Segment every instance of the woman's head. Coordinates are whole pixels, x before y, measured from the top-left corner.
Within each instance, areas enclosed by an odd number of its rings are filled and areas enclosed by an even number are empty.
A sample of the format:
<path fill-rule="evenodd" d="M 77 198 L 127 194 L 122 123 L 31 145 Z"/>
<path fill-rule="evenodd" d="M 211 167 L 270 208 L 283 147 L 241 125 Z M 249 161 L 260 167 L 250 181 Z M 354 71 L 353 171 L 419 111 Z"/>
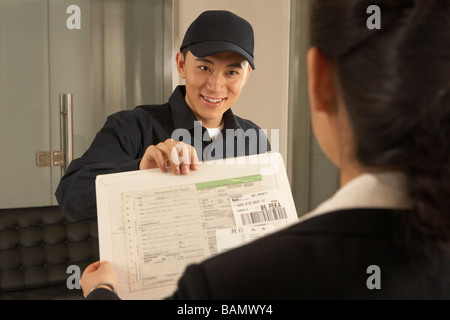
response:
<path fill-rule="evenodd" d="M 392 168 L 406 172 L 410 178 L 411 195 L 416 204 L 410 220 L 419 234 L 429 239 L 433 237 L 448 241 L 450 226 L 450 36 L 450 1 L 444 0 L 312 0 L 312 10 L 310 20 L 310 46 L 317 49 L 333 67 L 335 87 L 348 117 L 353 144 L 351 148 L 355 160 L 362 166 L 369 169 Z M 377 5 L 381 10 L 381 29 L 370 30 L 367 26 L 367 21 L 370 17 L 366 9 L 371 5 Z"/>

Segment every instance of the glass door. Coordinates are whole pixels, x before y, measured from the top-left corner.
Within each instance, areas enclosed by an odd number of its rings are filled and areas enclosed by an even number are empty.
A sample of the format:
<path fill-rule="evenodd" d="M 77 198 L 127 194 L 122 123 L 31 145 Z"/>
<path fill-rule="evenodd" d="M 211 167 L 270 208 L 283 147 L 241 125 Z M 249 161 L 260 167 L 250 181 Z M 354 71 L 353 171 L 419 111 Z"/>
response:
<path fill-rule="evenodd" d="M 171 70 L 164 57 L 171 56 L 171 19 L 172 1 L 162 0 L 0 0 L 0 129 L 1 149 L 0 208 L 32 207 L 57 205 L 54 194 L 66 164 L 61 164 L 69 150 L 64 150 L 63 137 L 70 139 L 74 158 L 81 156 L 89 146 L 109 114 L 143 104 L 163 103 L 171 91 Z M 73 99 L 73 112 L 69 123 L 73 124 L 71 132 L 66 132 L 70 128 L 61 116 L 61 94 L 70 94 Z"/>
<path fill-rule="evenodd" d="M 1 144 L 0 161 L 1 165 L 0 192 L 0 204 L 2 208 L 18 207 L 24 204 L 28 206 L 37 206 L 51 203 L 51 168 L 36 168 L 35 157 L 35 152 L 39 151 L 50 150 L 50 122 L 48 36 L 48 14 L 46 1 L 34 0 L 1 0 L 0 5 L 0 134 Z"/>

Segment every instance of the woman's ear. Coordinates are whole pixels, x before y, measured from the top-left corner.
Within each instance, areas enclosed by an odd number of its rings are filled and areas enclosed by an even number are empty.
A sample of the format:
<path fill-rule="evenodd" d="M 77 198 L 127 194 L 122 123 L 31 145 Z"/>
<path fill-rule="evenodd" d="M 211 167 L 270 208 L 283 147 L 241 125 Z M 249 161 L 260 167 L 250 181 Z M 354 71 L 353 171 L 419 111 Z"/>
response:
<path fill-rule="evenodd" d="M 335 89 L 333 80 L 334 72 L 334 68 L 331 62 L 319 49 L 314 47 L 309 50 L 307 55 L 308 75 L 308 86 L 310 101 L 311 121 L 315 137 L 322 150 L 329 159 L 340 168 L 341 162 L 341 152 L 340 148 L 341 144 L 340 138 L 337 100 L 335 94 Z"/>
<path fill-rule="evenodd" d="M 178 52 L 176 56 L 176 63 L 178 72 L 181 79 L 185 79 L 186 78 L 185 63 L 185 59 L 182 53 L 180 52 Z"/>
<path fill-rule="evenodd" d="M 308 88 L 310 97 L 311 107 L 317 111 L 321 111 L 330 112 L 333 107 L 333 101 L 335 101 L 335 91 L 333 77 L 333 64 L 317 47 L 313 47 L 308 50 L 307 58 L 308 76 Z"/>

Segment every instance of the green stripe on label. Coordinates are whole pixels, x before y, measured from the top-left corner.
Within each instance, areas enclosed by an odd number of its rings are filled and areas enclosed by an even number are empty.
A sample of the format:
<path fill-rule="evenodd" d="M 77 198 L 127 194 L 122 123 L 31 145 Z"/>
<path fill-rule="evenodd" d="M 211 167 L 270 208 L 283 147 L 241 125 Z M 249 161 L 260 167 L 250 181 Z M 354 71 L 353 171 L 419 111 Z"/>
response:
<path fill-rule="evenodd" d="M 234 185 L 248 183 L 263 181 L 262 175 L 256 175 L 252 176 L 238 178 L 235 178 L 229 179 L 210 182 L 200 183 L 196 184 L 196 186 L 197 190 L 201 190 L 219 187 Z"/>

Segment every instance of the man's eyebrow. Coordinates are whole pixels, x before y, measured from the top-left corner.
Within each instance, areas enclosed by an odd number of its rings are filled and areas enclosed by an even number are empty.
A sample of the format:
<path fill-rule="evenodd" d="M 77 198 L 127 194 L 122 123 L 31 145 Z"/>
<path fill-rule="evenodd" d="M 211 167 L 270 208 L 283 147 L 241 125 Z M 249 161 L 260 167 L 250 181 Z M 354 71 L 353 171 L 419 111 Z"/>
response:
<path fill-rule="evenodd" d="M 243 65 L 243 63 L 234 63 L 229 65 L 226 67 L 235 68 L 240 68 L 245 69 Z"/>
<path fill-rule="evenodd" d="M 196 58 L 196 61 L 204 62 L 207 63 L 215 65 L 214 64 L 211 60 L 210 60 L 206 58 L 205 58 L 200 57 Z"/>
<path fill-rule="evenodd" d="M 214 65 L 214 63 L 213 61 L 203 57 L 198 57 L 197 56 L 196 61 L 198 61 Z M 227 67 L 232 68 L 240 68 L 245 69 L 243 65 L 243 63 L 240 63 L 236 62 L 238 63 L 233 63 L 227 66 Z"/>

